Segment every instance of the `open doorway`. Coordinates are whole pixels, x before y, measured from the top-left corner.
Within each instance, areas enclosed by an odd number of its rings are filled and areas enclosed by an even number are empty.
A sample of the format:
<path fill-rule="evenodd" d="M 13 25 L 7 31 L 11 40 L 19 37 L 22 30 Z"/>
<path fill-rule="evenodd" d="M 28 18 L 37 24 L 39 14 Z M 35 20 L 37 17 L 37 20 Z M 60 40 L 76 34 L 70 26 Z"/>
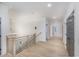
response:
<path fill-rule="evenodd" d="M 49 38 L 49 34 L 47 33 L 49 33 L 48 28 L 48 24 L 46 24 L 46 40 L 50 39 Z"/>

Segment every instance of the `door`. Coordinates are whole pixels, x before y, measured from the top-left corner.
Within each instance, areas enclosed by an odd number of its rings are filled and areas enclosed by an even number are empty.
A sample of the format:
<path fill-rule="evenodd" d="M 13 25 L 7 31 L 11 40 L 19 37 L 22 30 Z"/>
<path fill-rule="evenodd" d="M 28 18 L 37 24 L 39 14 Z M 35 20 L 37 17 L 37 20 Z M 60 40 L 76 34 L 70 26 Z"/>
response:
<path fill-rule="evenodd" d="M 48 24 L 46 24 L 46 40 L 48 40 L 49 36 L 49 35 L 48 32 L 49 34 L 48 28 Z"/>
<path fill-rule="evenodd" d="M 67 20 L 67 25 L 66 23 L 67 27 L 67 48 L 69 56 L 74 56 L 74 12 L 72 12 L 72 13 L 68 19 Z"/>

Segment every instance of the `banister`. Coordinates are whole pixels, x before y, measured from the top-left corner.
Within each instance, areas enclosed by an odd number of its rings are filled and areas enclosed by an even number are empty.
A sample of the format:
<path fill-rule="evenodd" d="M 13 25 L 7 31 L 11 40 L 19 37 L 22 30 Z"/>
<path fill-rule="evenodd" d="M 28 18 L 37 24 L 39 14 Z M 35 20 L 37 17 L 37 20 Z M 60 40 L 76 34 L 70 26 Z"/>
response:
<path fill-rule="evenodd" d="M 38 37 L 41 33 L 41 32 L 37 34 L 36 37 Z"/>
<path fill-rule="evenodd" d="M 27 37 L 31 36 L 32 38 L 32 35 L 28 35 L 26 36 L 16 37 L 16 39 L 23 38 L 23 37 Z"/>

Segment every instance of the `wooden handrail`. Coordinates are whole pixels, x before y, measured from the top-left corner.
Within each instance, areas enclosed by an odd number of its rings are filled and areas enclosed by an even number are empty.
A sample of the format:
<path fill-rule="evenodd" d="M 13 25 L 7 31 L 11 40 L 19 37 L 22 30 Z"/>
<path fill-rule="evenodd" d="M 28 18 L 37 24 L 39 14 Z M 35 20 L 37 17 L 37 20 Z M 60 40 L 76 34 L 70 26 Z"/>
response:
<path fill-rule="evenodd" d="M 32 35 L 28 35 L 26 36 L 16 37 L 16 39 L 23 38 L 23 37 L 27 37 L 31 36 L 32 38 Z"/>
<path fill-rule="evenodd" d="M 8 35 L 7 38 L 12 38 L 17 39 L 25 37 L 32 37 L 34 35 L 27 35 L 18 37 L 17 35 L 10 35 L 12 36 Z"/>
<path fill-rule="evenodd" d="M 11 36 L 10 38 L 18 39 L 25 37 L 27 37 L 31 38 L 35 35 L 35 37 L 38 37 L 41 33 L 41 32 L 36 35 L 37 34 L 30 35 L 28 35 L 17 37 L 16 35 L 12 37 Z M 9 37 L 7 36 L 8 37 L 9 39 Z"/>

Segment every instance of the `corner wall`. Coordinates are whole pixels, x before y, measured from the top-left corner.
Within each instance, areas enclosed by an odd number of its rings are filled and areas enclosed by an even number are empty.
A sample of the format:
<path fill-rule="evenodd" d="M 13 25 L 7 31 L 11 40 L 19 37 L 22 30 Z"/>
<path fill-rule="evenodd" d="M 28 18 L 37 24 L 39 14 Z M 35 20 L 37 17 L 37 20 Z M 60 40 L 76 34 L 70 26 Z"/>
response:
<path fill-rule="evenodd" d="M 8 15 L 8 7 L 6 6 L 0 5 L 0 11 L 1 23 L 1 55 L 7 54 L 6 53 L 7 48 L 6 46 L 7 42 L 6 44 L 6 35 L 10 32 L 10 28 Z"/>

